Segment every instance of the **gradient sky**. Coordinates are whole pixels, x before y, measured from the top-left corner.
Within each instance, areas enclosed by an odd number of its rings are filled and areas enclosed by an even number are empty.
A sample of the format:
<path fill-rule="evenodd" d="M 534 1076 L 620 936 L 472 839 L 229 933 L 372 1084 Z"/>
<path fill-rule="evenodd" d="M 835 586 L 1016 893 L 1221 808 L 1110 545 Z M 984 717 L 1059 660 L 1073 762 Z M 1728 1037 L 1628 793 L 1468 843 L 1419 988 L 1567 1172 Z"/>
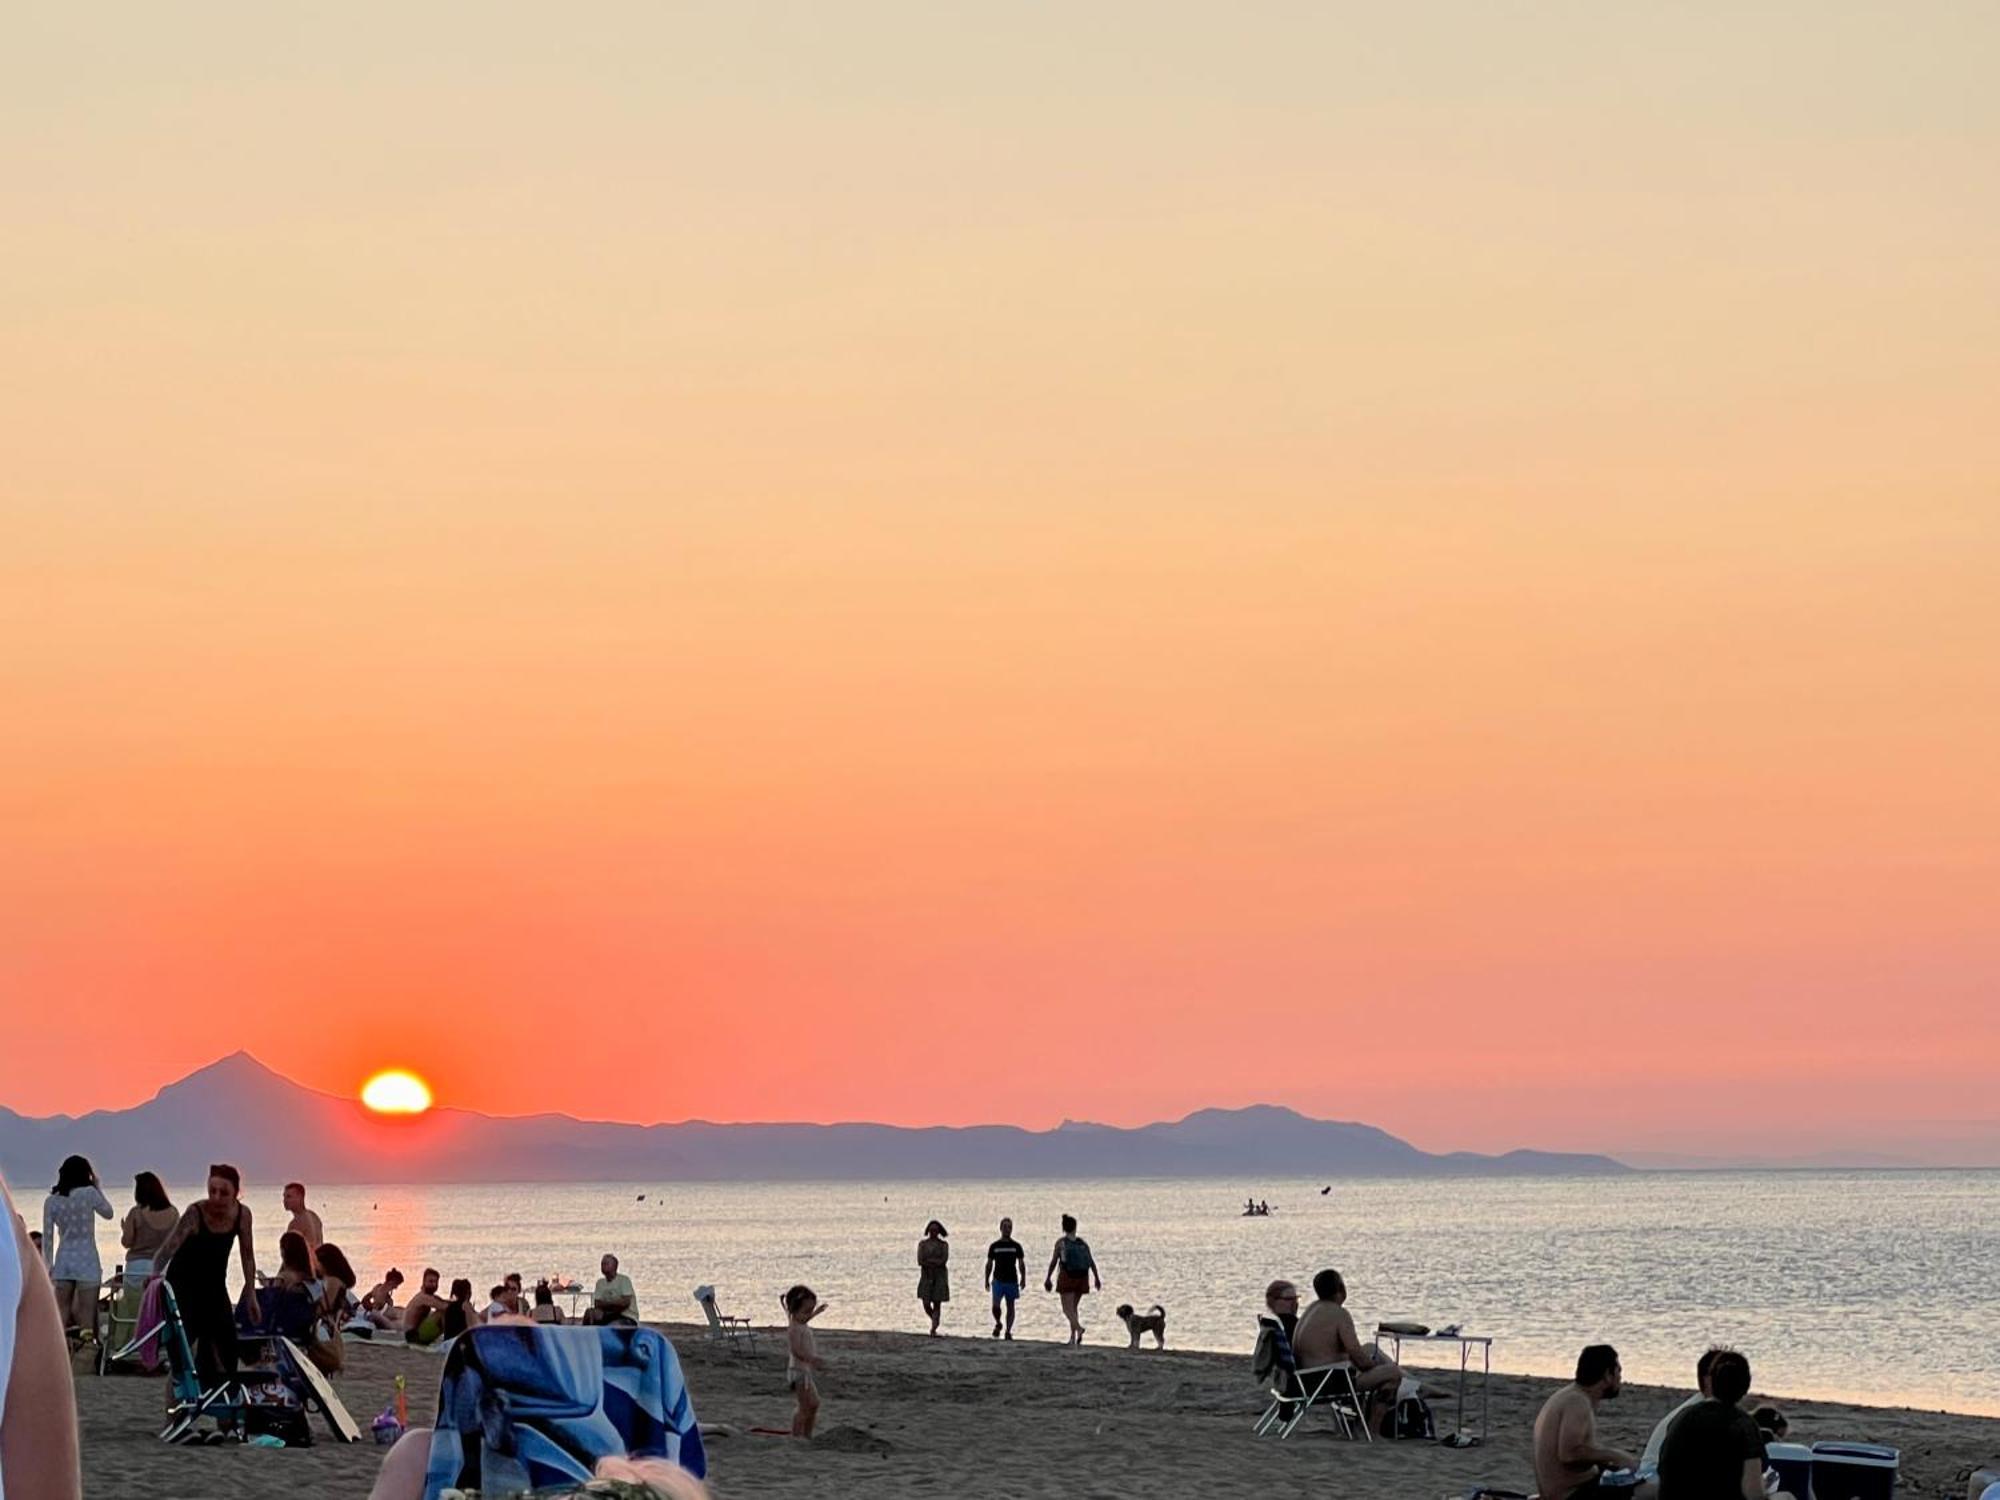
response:
<path fill-rule="evenodd" d="M 1811 1145 L 1919 1120 L 1994 1122 L 2000 983 L 2000 7 L 912 4 L 121 8 L 23 11 L 0 66 L 0 1005 L 0 1102 L 35 1113 L 122 1104 L 235 1047 L 334 1091 L 391 1062 L 425 1070 L 450 1103 L 624 1118 L 1145 1119 L 1260 1099 L 1381 1124 L 1430 1147 Z"/>

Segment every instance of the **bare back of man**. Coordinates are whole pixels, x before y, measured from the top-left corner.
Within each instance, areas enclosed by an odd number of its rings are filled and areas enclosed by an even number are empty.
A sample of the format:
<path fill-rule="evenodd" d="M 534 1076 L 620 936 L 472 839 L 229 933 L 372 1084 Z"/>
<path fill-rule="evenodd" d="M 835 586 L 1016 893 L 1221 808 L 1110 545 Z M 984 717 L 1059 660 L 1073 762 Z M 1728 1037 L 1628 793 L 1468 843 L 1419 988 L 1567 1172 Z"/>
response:
<path fill-rule="evenodd" d="M 1582 1387 L 1570 1383 L 1542 1403 L 1542 1412 L 1534 1420 L 1534 1487 L 1551 1500 L 1564 1500 L 1595 1481 L 1602 1467 L 1594 1458 L 1578 1458 L 1578 1454 L 1595 1451 L 1598 1444 L 1598 1411 Z"/>
<path fill-rule="evenodd" d="M 1316 1368 L 1343 1361 L 1353 1365 L 1356 1388 L 1365 1393 L 1385 1388 L 1393 1392 L 1403 1375 L 1401 1368 L 1381 1354 L 1375 1346 L 1362 1344 L 1353 1317 L 1343 1305 L 1323 1298 L 1314 1302 L 1300 1319 L 1293 1338 L 1295 1357 L 1300 1368 Z"/>

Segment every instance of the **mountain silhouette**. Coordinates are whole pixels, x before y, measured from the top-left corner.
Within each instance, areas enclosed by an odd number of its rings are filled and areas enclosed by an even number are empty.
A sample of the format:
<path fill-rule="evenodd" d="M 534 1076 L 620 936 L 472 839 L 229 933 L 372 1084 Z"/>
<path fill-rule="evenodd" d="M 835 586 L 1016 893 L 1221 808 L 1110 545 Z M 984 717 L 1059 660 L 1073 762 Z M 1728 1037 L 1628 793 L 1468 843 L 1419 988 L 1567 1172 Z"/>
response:
<path fill-rule="evenodd" d="M 332 1182 L 458 1182 L 1068 1178 L 1151 1176 L 1381 1176 L 1611 1173 L 1630 1170 L 1608 1156 L 1520 1151 L 1497 1155 L 1427 1153 L 1371 1125 L 1315 1120 L 1278 1105 L 1200 1110 L 1178 1121 L 1128 1128 L 1069 1121 L 1047 1132 L 1002 1125 L 909 1128 L 878 1124 L 718 1123 L 695 1121 L 645 1126 L 580 1120 L 562 1114 L 498 1117 L 440 1106 L 419 1117 L 376 1116 L 357 1102 L 304 1088 L 240 1051 L 196 1071 L 136 1107 L 77 1116 L 26 1117 L 0 1106 L 0 1167 L 20 1196 L 53 1179 L 60 1159 L 73 1152 L 88 1156 L 107 1182 L 149 1168 L 175 1184 L 199 1181 L 210 1161 L 232 1161 L 251 1179 Z"/>

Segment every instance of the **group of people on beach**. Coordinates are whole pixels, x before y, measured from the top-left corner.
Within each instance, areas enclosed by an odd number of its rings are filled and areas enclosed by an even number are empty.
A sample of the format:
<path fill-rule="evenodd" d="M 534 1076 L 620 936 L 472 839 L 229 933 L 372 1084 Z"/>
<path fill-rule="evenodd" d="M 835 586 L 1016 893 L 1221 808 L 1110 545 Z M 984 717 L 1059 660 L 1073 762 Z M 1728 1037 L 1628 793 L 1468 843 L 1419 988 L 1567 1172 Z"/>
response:
<path fill-rule="evenodd" d="M 133 1201 L 120 1226 L 126 1259 L 114 1287 L 137 1299 L 147 1282 L 158 1276 L 170 1286 L 200 1374 L 212 1378 L 236 1371 L 238 1330 L 274 1328 L 296 1338 L 315 1363 L 329 1372 L 341 1368 L 342 1335 L 400 1334 L 410 1344 L 429 1345 L 484 1323 L 510 1318 L 552 1325 L 567 1321 L 546 1277 L 527 1292 L 520 1272 L 508 1273 L 479 1304 L 470 1278 L 454 1278 L 444 1295 L 440 1270 L 425 1268 L 417 1291 L 397 1304 L 406 1276 L 393 1265 L 369 1291 L 358 1295 L 358 1275 L 339 1245 L 326 1239 L 322 1217 L 308 1205 L 305 1184 L 288 1181 L 282 1192 L 287 1225 L 278 1238 L 278 1269 L 267 1276 L 258 1269 L 253 1211 L 241 1198 L 241 1175 L 233 1165 L 218 1162 L 208 1169 L 206 1196 L 177 1211 L 156 1172 L 144 1171 L 134 1177 Z M 43 1228 L 29 1239 L 46 1264 L 65 1331 L 72 1340 L 97 1337 L 100 1301 L 105 1286 L 94 1223 L 115 1214 L 87 1157 L 66 1157 L 43 1207 Z M 638 1322 L 638 1294 L 614 1254 L 605 1254 L 590 1304 L 578 1319 L 585 1323 Z M 240 1263 L 243 1291 L 232 1299 L 227 1286 L 232 1256 Z"/>
<path fill-rule="evenodd" d="M 1615 1347 L 1596 1343 L 1581 1350 L 1573 1380 L 1550 1395 L 1534 1423 L 1533 1455 L 1536 1483 L 1545 1500 L 1584 1500 L 1612 1496 L 1628 1500 L 1801 1500 L 1778 1487 L 1768 1464 L 1767 1445 L 1785 1439 L 1789 1424 L 1782 1412 L 1770 1405 L 1744 1410 L 1752 1379 L 1748 1358 L 1730 1347 L 1712 1346 L 1697 1360 L 1697 1392 L 1664 1415 L 1654 1427 L 1644 1451 L 1638 1456 L 1600 1442 L 1595 1424 L 1598 1405 L 1622 1394 L 1622 1367 Z"/>
<path fill-rule="evenodd" d="M 1061 1233 L 1054 1244 L 1045 1276 L 1045 1291 L 1057 1293 L 1068 1327 L 1068 1344 L 1081 1345 L 1086 1330 L 1080 1319 L 1081 1300 L 1093 1290 L 1102 1291 L 1102 1277 L 1090 1246 L 1078 1233 L 1078 1222 L 1072 1214 L 1060 1216 Z M 999 1223 L 999 1236 L 987 1247 L 982 1284 L 991 1301 L 992 1338 L 1013 1339 L 1017 1303 L 1025 1282 L 1026 1250 L 1013 1236 L 1013 1220 L 1003 1217 Z M 939 1334 L 944 1305 L 951 1300 L 948 1230 L 935 1218 L 927 1224 L 916 1251 L 919 1274 L 917 1294 L 933 1337 Z"/>
<path fill-rule="evenodd" d="M 1661 1418 L 1639 1456 L 1600 1442 L 1595 1421 L 1599 1404 L 1622 1394 L 1622 1369 L 1615 1347 L 1597 1343 L 1581 1351 L 1573 1379 L 1550 1396 L 1536 1418 L 1533 1436 L 1534 1476 L 1541 1500 L 1734 1500 L 1793 1500 L 1781 1490 L 1767 1488 L 1767 1444 L 1784 1441 L 1790 1423 L 1774 1405 L 1743 1409 L 1751 1384 L 1750 1362 L 1739 1351 L 1711 1346 L 1696 1363 L 1697 1392 Z M 1284 1334 L 1294 1372 L 1345 1365 L 1362 1402 L 1361 1419 L 1388 1433 L 1399 1396 L 1419 1385 L 1374 1342 L 1363 1342 L 1347 1305 L 1348 1289 L 1339 1271 L 1325 1268 L 1313 1277 L 1314 1301 L 1301 1312 L 1299 1288 L 1288 1279 L 1273 1280 L 1266 1289 L 1266 1310 Z"/>

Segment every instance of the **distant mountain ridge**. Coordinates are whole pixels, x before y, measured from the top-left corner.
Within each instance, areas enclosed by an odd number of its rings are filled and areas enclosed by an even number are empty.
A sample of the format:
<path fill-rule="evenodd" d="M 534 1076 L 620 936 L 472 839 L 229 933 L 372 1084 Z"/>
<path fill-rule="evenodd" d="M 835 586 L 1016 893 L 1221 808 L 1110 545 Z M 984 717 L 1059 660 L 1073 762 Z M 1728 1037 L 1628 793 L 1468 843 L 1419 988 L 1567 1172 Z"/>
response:
<path fill-rule="evenodd" d="M 1516 1150 L 1499 1156 L 1425 1152 L 1371 1125 L 1315 1120 L 1278 1105 L 1199 1110 L 1180 1120 L 1127 1128 L 1072 1121 L 1042 1132 L 1008 1125 L 908 1127 L 863 1123 L 832 1124 L 683 1122 L 648 1126 L 579 1120 L 558 1114 L 498 1117 L 443 1107 L 411 1120 L 373 1115 L 358 1103 L 304 1088 L 240 1051 L 176 1081 L 139 1106 L 78 1116 L 26 1117 L 0 1106 L 0 1169 L 21 1192 L 50 1179 L 64 1154 L 84 1153 L 107 1180 L 149 1167 L 176 1183 L 197 1180 L 208 1162 L 227 1159 L 257 1181 L 294 1178 L 323 1182 L 463 1182 L 1070 1178 L 1149 1176 L 1376 1176 L 1604 1174 L 1631 1170 L 1608 1156 Z"/>

